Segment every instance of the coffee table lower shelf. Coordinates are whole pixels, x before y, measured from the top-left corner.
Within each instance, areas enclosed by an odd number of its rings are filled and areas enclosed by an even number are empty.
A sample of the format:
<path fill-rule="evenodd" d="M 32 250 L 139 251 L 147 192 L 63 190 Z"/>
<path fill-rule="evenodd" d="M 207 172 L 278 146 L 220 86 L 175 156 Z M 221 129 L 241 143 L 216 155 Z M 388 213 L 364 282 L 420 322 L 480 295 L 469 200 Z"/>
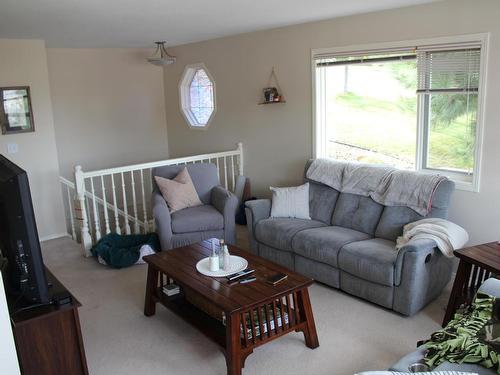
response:
<path fill-rule="evenodd" d="M 306 346 L 313 349 L 319 346 L 313 317 L 307 287 L 291 291 L 243 308 L 236 311 L 220 311 L 220 319 L 215 318 L 217 308 L 209 302 L 202 309 L 198 303 L 194 305 L 191 301 L 195 297 L 202 301 L 209 301 L 196 291 L 186 287 L 183 283 L 170 277 L 149 263 L 144 315 L 153 316 L 158 302 L 195 327 L 221 347 L 226 359 L 228 375 L 241 375 L 246 358 L 252 353 L 253 349 L 291 332 L 303 332 L 305 339 Z M 163 293 L 163 283 L 165 279 L 169 283 L 174 282 L 181 287 L 181 293 L 170 297 Z"/>
<path fill-rule="evenodd" d="M 226 327 L 218 320 L 196 307 L 185 299 L 184 293 L 169 297 L 167 296 L 158 287 L 156 298 L 158 302 L 195 327 L 223 348 L 226 346 Z"/>

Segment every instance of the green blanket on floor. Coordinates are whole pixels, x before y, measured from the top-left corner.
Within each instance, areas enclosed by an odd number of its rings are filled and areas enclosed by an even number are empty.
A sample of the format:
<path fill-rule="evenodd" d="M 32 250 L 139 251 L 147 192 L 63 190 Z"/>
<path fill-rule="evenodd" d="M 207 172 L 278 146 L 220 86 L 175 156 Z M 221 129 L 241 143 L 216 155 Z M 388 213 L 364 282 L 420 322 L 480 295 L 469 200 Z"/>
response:
<path fill-rule="evenodd" d="M 494 369 L 500 375 L 500 354 L 495 351 L 489 346 L 480 340 L 478 336 L 479 331 L 491 320 L 493 306 L 495 298 L 482 293 L 478 293 L 472 305 L 463 312 L 455 314 L 454 319 L 449 322 L 446 327 L 432 334 L 430 340 L 424 344 L 428 351 L 425 356 L 425 362 L 431 369 L 445 361 L 462 364 L 463 363 L 477 364 L 486 368 Z"/>
<path fill-rule="evenodd" d="M 140 254 L 140 248 L 144 245 L 148 245 L 155 251 L 159 251 L 160 247 L 159 241 L 156 233 L 154 233 L 143 235 L 121 235 L 112 233 L 105 236 L 90 250 L 95 257 L 100 256 L 106 263 L 108 265 L 114 268 L 123 268 L 128 267 L 134 264 L 139 260 Z"/>

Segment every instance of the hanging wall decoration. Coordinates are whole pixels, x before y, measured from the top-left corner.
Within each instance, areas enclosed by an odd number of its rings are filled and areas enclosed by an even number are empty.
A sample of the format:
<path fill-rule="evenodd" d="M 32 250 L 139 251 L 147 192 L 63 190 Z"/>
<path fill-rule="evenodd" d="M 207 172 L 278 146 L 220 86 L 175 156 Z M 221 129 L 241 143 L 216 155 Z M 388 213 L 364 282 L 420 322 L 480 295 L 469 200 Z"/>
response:
<path fill-rule="evenodd" d="M 27 86 L 20 86 L 18 87 L 6 87 L 0 88 L 0 127 L 2 131 L 2 134 L 12 134 L 28 132 L 34 132 L 34 123 L 31 105 L 30 88 Z"/>
<path fill-rule="evenodd" d="M 267 104 L 286 103 L 280 86 L 278 80 L 274 66 L 272 69 L 267 85 L 263 90 L 263 101 L 258 104 Z M 274 86 L 273 84 L 274 81 Z"/>

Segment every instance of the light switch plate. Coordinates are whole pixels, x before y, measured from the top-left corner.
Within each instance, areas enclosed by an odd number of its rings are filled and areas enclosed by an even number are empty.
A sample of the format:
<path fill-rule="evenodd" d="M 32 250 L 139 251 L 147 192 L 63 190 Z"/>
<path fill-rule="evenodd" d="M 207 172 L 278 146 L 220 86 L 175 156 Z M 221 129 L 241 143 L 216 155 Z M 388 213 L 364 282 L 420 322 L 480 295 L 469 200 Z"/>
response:
<path fill-rule="evenodd" d="M 19 151 L 18 144 L 16 143 L 9 143 L 7 146 L 7 153 L 10 154 L 14 154 L 18 152 Z"/>

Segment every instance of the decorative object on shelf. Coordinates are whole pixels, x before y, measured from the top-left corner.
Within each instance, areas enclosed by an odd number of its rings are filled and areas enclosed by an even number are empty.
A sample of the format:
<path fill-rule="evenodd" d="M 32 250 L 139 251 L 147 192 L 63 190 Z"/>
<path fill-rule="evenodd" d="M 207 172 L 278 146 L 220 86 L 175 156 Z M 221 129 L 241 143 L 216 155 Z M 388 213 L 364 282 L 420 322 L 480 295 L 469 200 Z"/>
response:
<path fill-rule="evenodd" d="M 165 48 L 166 41 L 158 41 L 154 43 L 156 44 L 156 49 L 154 53 L 151 57 L 147 58 L 147 61 L 154 65 L 161 66 L 170 65 L 175 63 L 176 61 L 176 57 L 171 55 L 166 51 L 166 46 Z"/>
<path fill-rule="evenodd" d="M 284 103 L 286 102 L 282 93 L 274 67 L 273 67 L 266 87 L 263 89 L 264 101 L 258 104 L 267 104 Z M 274 81 L 274 87 L 273 84 L 273 79 Z"/>
<path fill-rule="evenodd" d="M 1 103 L 0 108 L 0 126 L 2 130 L 2 134 L 12 134 L 30 132 L 35 132 L 31 103 L 30 90 L 29 86 L 20 86 L 18 87 L 8 87 L 0 88 L 0 99 Z"/>

